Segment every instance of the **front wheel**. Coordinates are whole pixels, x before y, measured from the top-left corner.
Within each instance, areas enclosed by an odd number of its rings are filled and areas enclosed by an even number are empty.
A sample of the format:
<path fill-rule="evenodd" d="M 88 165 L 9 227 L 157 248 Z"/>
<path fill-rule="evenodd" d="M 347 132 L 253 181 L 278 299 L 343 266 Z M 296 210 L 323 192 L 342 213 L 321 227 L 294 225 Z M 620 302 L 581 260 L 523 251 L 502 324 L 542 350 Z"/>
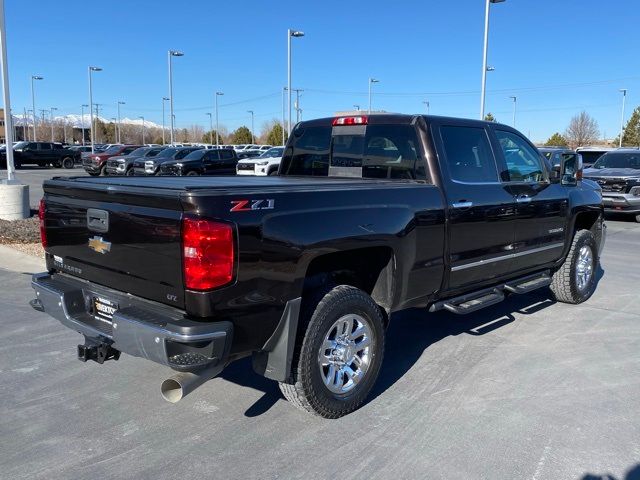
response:
<path fill-rule="evenodd" d="M 554 273 L 550 287 L 556 299 L 561 302 L 573 304 L 578 304 L 588 300 L 595 291 L 597 268 L 599 264 L 597 243 L 592 232 L 588 230 L 579 230 L 575 235 L 568 254 L 560 268 Z"/>
<path fill-rule="evenodd" d="M 193 170 L 188 172 L 187 171 L 186 176 L 197 176 L 200 174 L 196 171 Z"/>
<path fill-rule="evenodd" d="M 325 418 L 338 418 L 354 411 L 362 405 L 376 381 L 381 367 L 384 351 L 384 321 L 378 305 L 363 291 L 352 286 L 342 285 L 332 289 L 316 303 L 309 306 L 307 315 L 302 315 L 304 334 L 296 347 L 292 367 L 292 375 L 288 382 L 280 382 L 280 388 L 285 397 L 298 408 Z"/>
<path fill-rule="evenodd" d="M 635 216 L 635 221 L 639 223 L 640 223 L 640 214 L 639 214 Z"/>
<path fill-rule="evenodd" d="M 135 173 L 133 168 L 129 168 L 126 172 L 126 176 L 134 176 L 135 174 Z"/>
<path fill-rule="evenodd" d="M 65 157 L 62 161 L 62 167 L 66 169 L 70 169 L 74 168 L 74 160 L 70 157 Z"/>

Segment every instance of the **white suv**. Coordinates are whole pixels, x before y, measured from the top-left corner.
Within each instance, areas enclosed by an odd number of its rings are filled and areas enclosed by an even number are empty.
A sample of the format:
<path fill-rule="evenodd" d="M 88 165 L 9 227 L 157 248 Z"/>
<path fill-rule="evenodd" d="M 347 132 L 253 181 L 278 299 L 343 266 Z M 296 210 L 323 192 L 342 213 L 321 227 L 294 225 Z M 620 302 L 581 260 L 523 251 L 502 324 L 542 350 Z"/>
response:
<path fill-rule="evenodd" d="M 281 159 L 284 151 L 284 147 L 273 147 L 266 151 L 261 155 L 257 157 L 244 159 L 239 160 L 237 166 L 237 175 L 255 175 L 264 176 L 277 174 Z"/>

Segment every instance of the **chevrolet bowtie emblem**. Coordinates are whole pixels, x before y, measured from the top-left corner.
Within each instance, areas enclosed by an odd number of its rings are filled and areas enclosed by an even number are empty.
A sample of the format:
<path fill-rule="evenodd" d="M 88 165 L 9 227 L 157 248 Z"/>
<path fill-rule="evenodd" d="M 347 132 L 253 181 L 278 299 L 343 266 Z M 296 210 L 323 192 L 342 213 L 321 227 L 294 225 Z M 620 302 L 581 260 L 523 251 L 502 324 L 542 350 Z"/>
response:
<path fill-rule="evenodd" d="M 111 242 L 104 241 L 102 237 L 96 236 L 89 238 L 88 247 L 98 253 L 104 254 L 110 251 L 111 247 Z"/>

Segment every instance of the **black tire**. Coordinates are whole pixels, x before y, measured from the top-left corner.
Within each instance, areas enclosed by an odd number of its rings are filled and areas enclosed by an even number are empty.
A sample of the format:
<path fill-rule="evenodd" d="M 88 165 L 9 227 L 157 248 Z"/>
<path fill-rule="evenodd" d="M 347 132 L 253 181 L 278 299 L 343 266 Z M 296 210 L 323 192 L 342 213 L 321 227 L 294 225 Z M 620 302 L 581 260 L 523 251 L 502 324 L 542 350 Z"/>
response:
<path fill-rule="evenodd" d="M 285 398 L 298 408 L 325 418 L 338 418 L 357 410 L 366 399 L 377 379 L 383 359 L 385 338 L 384 319 L 378 306 L 366 292 L 351 286 L 341 285 L 333 288 L 319 299 L 309 301 L 301 316 L 300 333 L 294 354 L 291 376 L 287 382 L 280 382 L 279 386 Z M 320 351 L 326 336 L 330 334 L 335 323 L 347 315 L 356 315 L 367 322 L 371 333 L 368 366 L 361 379 L 347 392 L 343 394 L 334 393 L 324 383 L 319 362 Z"/>
<path fill-rule="evenodd" d="M 86 172 L 90 174 L 89 175 L 93 176 L 95 177 L 100 176 L 100 172 L 94 172 L 88 171 Z"/>
<path fill-rule="evenodd" d="M 635 221 L 639 223 L 640 223 L 640 214 L 636 215 L 635 216 Z"/>
<path fill-rule="evenodd" d="M 73 158 L 69 157 L 66 157 L 62 159 L 62 167 L 66 169 L 70 169 L 74 168 L 74 162 Z"/>
<path fill-rule="evenodd" d="M 126 172 L 126 176 L 134 176 L 135 174 L 133 167 L 129 168 Z"/>
<path fill-rule="evenodd" d="M 599 265 L 598 249 L 595 237 L 590 230 L 578 230 L 574 236 L 570 250 L 563 264 L 557 269 L 553 275 L 550 288 L 557 301 L 572 304 L 578 304 L 588 300 L 595 291 L 597 270 Z M 579 256 L 583 248 L 590 249 L 591 253 L 591 274 L 589 279 L 582 289 L 578 285 L 577 273 Z"/>
<path fill-rule="evenodd" d="M 276 169 L 272 170 L 268 173 L 268 176 L 273 176 L 278 175 L 278 170 Z"/>
<path fill-rule="evenodd" d="M 100 170 L 100 171 L 99 175 L 108 176 L 109 176 L 109 172 L 106 169 L 106 161 L 105 163 Z"/>
<path fill-rule="evenodd" d="M 198 171 L 193 170 L 188 172 L 187 171 L 186 176 L 198 176 L 200 175 Z"/>

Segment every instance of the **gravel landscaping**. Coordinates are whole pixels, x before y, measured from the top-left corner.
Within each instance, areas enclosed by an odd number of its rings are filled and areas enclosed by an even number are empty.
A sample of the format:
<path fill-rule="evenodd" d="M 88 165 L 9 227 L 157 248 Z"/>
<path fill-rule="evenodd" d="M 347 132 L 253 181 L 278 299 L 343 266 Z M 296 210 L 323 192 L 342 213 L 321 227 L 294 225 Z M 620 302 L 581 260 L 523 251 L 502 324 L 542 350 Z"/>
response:
<path fill-rule="evenodd" d="M 25 244 L 40 243 L 39 219 L 36 215 L 32 217 L 24 220 L 15 220 L 11 221 L 7 220 L 0 220 L 0 244 Z"/>

